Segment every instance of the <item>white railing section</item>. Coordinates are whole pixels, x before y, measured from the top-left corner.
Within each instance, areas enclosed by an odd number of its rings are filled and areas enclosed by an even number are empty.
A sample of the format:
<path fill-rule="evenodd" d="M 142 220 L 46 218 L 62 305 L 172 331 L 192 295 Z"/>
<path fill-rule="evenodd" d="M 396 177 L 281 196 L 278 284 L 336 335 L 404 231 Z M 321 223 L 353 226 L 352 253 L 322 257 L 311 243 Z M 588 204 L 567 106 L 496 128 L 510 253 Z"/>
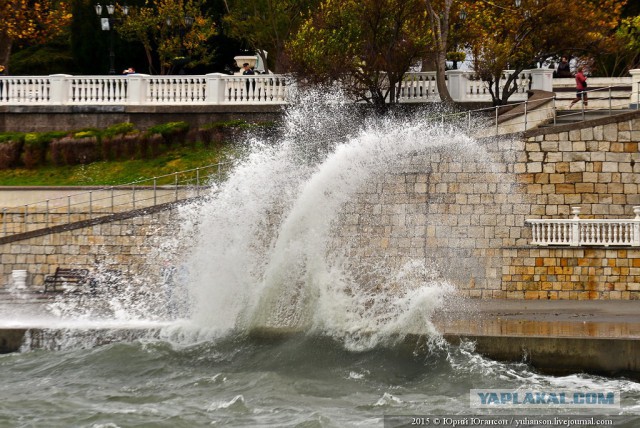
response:
<path fill-rule="evenodd" d="M 287 101 L 288 93 L 289 79 L 281 75 L 259 75 L 255 76 L 233 76 L 228 79 L 225 86 L 224 95 L 224 103 L 230 103 L 258 104 L 267 103 L 283 103 Z"/>
<path fill-rule="evenodd" d="M 120 79 L 113 77 L 79 77 L 70 77 L 68 88 L 67 99 L 73 104 L 86 104 L 90 105 L 105 104 L 122 104 L 127 102 L 127 83 L 126 79 Z"/>
<path fill-rule="evenodd" d="M 439 101 L 439 93 L 436 82 L 436 71 L 432 72 L 420 72 L 408 73 L 400 84 L 400 85 L 397 95 L 398 102 L 403 103 L 428 102 Z"/>
<path fill-rule="evenodd" d="M 155 76 L 143 74 L 135 74 L 124 76 L 73 76 L 64 74 L 45 76 L 26 76 L 22 77 L 0 76 L 0 105 L 86 105 L 90 104 L 101 105 L 210 104 L 282 104 L 287 102 L 289 90 L 295 82 L 291 76 L 270 74 L 248 76 L 213 73 L 205 75 Z M 447 70 L 446 82 L 450 94 L 455 102 L 492 102 L 488 83 L 479 79 L 471 71 Z M 527 93 L 531 88 L 552 92 L 556 86 L 564 91 L 559 99 L 572 96 L 571 79 L 553 79 L 553 69 L 531 69 L 520 72 L 515 81 L 517 89 L 509 100 L 516 101 L 527 100 Z M 440 102 L 435 72 L 412 72 L 406 74 L 397 91 L 397 101 L 401 103 L 430 102 Z M 595 78 L 592 86 L 620 88 L 615 96 L 626 100 L 627 104 L 640 103 L 640 95 L 636 95 L 634 91 L 640 91 L 640 69 L 630 71 L 631 77 L 615 78 Z M 505 70 L 499 83 L 499 92 L 503 89 L 514 70 Z M 632 93 L 629 97 L 629 86 Z"/>
<path fill-rule="evenodd" d="M 5 236 L 86 220 L 109 216 L 117 213 L 146 208 L 187 199 L 204 196 L 212 184 L 219 183 L 224 180 L 233 166 L 234 162 L 225 162 L 141 180 L 121 185 L 91 188 L 91 190 L 79 192 L 60 197 L 9 208 L 3 208 L 1 212 L 0 235 Z"/>
<path fill-rule="evenodd" d="M 47 76 L 32 76 L 28 77 L 0 77 L 0 104 L 45 104 L 49 102 L 51 83 L 51 79 Z"/>
<path fill-rule="evenodd" d="M 532 225 L 532 245 L 547 246 L 561 245 L 566 246 L 630 246 L 635 247 L 640 246 L 640 206 L 634 206 L 635 219 L 579 219 L 580 207 L 572 207 L 573 219 L 530 219 L 525 221 Z"/>
<path fill-rule="evenodd" d="M 149 104 L 199 104 L 206 102 L 206 78 L 202 76 L 148 76 L 146 80 L 144 101 Z"/>
<path fill-rule="evenodd" d="M 466 98 L 471 101 L 483 101 L 491 98 L 488 82 L 483 81 L 475 77 L 471 71 L 464 74 L 466 85 L 464 93 Z M 532 83 L 531 71 L 527 70 L 519 74 L 515 79 L 516 92 L 508 99 L 520 101 L 527 98 L 527 90 L 531 89 Z M 507 83 L 507 79 L 514 75 L 514 70 L 505 70 L 499 82 L 498 96 L 502 96 L 502 92 Z"/>

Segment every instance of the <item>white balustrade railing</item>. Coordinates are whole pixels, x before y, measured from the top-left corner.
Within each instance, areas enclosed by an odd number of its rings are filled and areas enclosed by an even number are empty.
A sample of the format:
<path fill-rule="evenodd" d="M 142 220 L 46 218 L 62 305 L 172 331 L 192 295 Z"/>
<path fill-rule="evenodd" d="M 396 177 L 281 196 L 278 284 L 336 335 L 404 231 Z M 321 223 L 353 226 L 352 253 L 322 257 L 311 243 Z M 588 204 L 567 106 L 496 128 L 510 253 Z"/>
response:
<path fill-rule="evenodd" d="M 206 102 L 206 78 L 203 76 L 149 76 L 144 79 L 146 85 L 144 85 L 145 91 L 144 100 L 146 104 L 198 104 Z"/>
<path fill-rule="evenodd" d="M 531 219 L 525 221 L 532 225 L 532 245 L 547 246 L 559 245 L 570 246 L 630 246 L 635 247 L 640 245 L 640 206 L 634 207 L 635 218 L 631 219 L 579 219 L 580 207 L 573 207 L 572 211 L 575 216 L 571 219 Z"/>
<path fill-rule="evenodd" d="M 408 73 L 400 84 L 397 96 L 398 102 L 404 103 L 439 101 L 439 93 L 436 82 L 436 72 L 415 72 L 413 73 Z"/>
<path fill-rule="evenodd" d="M 102 76 L 90 77 L 79 76 L 70 78 L 68 87 L 67 98 L 73 104 L 87 104 L 91 105 L 104 104 L 124 104 L 127 100 L 127 83 L 126 79 Z"/>
<path fill-rule="evenodd" d="M 224 92 L 224 102 L 229 103 L 259 104 L 268 103 L 282 103 L 286 102 L 288 93 L 287 93 L 290 83 L 286 77 L 281 75 L 257 75 L 255 76 L 231 76 L 227 81 Z"/>
<path fill-rule="evenodd" d="M 11 76 L 0 76 L 0 105 L 97 105 L 244 104 L 283 104 L 287 102 L 290 89 L 295 82 L 290 76 L 273 74 L 248 76 L 213 73 L 205 75 L 154 76 L 143 74 L 135 74 L 124 76 L 77 76 L 63 75 L 15 77 Z M 488 83 L 475 77 L 472 71 L 448 70 L 446 74 L 448 91 L 455 102 L 492 102 Z M 438 102 L 439 98 L 435 72 L 412 72 L 405 75 L 397 90 L 397 101 L 401 103 Z M 509 99 L 516 102 L 526 100 L 529 89 L 537 89 L 553 92 L 556 86 L 566 91 L 569 79 L 553 79 L 553 69 L 532 69 L 521 72 L 515 80 L 517 90 Z M 593 78 L 598 86 L 617 87 L 616 98 L 627 99 L 626 106 L 637 107 L 640 102 L 640 69 L 630 71 L 631 77 L 605 79 Z M 505 70 L 498 85 L 501 92 L 513 71 Z"/>

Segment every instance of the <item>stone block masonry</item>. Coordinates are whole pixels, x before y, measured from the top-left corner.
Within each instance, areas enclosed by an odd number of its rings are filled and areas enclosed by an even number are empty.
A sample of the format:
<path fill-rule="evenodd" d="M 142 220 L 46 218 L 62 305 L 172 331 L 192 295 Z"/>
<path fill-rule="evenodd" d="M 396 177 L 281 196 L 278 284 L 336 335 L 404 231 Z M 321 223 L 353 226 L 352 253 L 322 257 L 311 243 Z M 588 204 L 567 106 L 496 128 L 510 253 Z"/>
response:
<path fill-rule="evenodd" d="M 326 252 L 349 260 L 354 279 L 363 286 L 374 290 L 382 287 L 393 288 L 402 277 L 389 280 L 388 272 L 399 272 L 415 261 L 423 262 L 429 271 L 420 273 L 420 280 L 445 280 L 454 284 L 463 295 L 478 298 L 533 299 L 640 299 L 640 248 L 568 247 L 539 247 L 530 245 L 531 229 L 524 220 L 539 218 L 570 218 L 572 206 L 580 206 L 582 218 L 632 218 L 634 205 L 640 205 L 640 111 L 582 123 L 530 131 L 522 135 L 483 140 L 477 145 L 443 144 L 410 154 L 373 174 L 343 206 L 333 223 L 332 240 Z M 116 266 L 149 281 L 157 277 L 166 256 L 180 251 L 160 251 L 159 243 L 171 241 L 167 237 L 175 234 L 175 211 L 162 212 L 0 245 L 2 268 L 0 281 L 8 286 L 12 269 L 28 269 L 33 287 L 39 287 L 45 275 L 54 271 L 57 266 Z"/>
<path fill-rule="evenodd" d="M 33 290 L 41 290 L 46 275 L 54 273 L 57 267 L 87 268 L 94 272 L 105 270 L 118 270 L 130 279 L 139 278 L 152 282 L 159 280 L 162 268 L 168 263 L 174 263 L 175 252 L 160 250 L 162 242 L 173 242 L 169 238 L 174 232 L 173 223 L 174 209 L 93 226 L 35 237 L 0 245 L 0 261 L 1 265 L 0 280 L 5 287 L 11 286 L 11 271 L 21 269 L 28 270 L 28 283 Z"/>
<path fill-rule="evenodd" d="M 471 147 L 428 149 L 392 167 L 392 171 L 379 175 L 357 195 L 356 202 L 345 204 L 342 221 L 335 232 L 348 255 L 360 258 L 354 273 L 359 282 L 378 288 L 385 279 L 375 277 L 372 272 L 397 269 L 416 259 L 427 260 L 434 276 L 454 283 L 463 295 L 478 298 L 546 299 L 640 299 L 640 248 L 545 248 L 530 245 L 531 230 L 524 220 L 536 218 L 570 218 L 572 205 L 582 207 L 582 218 L 633 218 L 633 205 L 640 205 L 638 189 L 640 178 L 638 143 L 640 135 L 640 113 L 630 113 L 617 120 L 613 118 L 537 131 L 510 138 L 482 140 L 478 149 Z"/>

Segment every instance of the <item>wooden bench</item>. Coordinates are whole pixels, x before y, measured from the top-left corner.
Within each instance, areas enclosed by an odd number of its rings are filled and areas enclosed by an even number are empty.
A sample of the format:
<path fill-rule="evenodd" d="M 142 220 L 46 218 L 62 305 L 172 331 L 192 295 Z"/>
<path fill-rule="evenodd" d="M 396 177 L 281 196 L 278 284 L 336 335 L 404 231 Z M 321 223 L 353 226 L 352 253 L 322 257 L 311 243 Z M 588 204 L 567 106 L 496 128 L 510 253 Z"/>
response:
<path fill-rule="evenodd" d="M 44 283 L 44 293 L 51 291 L 56 292 L 70 291 L 75 292 L 83 292 L 83 288 L 88 285 L 91 292 L 95 291 L 96 284 L 94 279 L 90 277 L 88 269 L 68 268 L 57 267 L 54 274 L 46 275 Z M 69 286 L 76 287 L 72 290 L 67 290 Z M 57 288 L 61 285 L 60 289 Z"/>

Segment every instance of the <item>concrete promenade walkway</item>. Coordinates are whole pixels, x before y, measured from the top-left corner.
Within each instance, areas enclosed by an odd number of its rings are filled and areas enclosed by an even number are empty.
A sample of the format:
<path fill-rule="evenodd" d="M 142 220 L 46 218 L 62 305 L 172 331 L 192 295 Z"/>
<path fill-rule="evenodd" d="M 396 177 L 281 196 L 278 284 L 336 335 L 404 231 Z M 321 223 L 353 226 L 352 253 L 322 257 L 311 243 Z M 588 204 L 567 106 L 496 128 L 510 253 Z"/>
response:
<path fill-rule="evenodd" d="M 543 372 L 554 374 L 563 374 L 584 372 L 609 376 L 623 376 L 640 380 L 640 301 L 508 300 L 465 300 L 449 305 L 452 309 L 446 309 L 435 314 L 434 322 L 447 341 L 455 345 L 465 342 L 473 342 L 476 352 L 496 360 L 527 363 Z M 27 331 L 49 328 L 55 329 L 59 326 L 43 308 L 48 301 L 47 296 L 32 292 L 19 296 L 6 292 L 0 292 L 0 313 L 4 314 L 0 322 L 0 353 L 17 352 Z M 95 334 L 101 334 L 98 327 Z"/>
<path fill-rule="evenodd" d="M 461 306 L 461 310 L 442 312 L 435 320 L 439 330 L 448 341 L 455 344 L 465 341 L 474 342 L 476 351 L 490 358 L 504 361 L 525 362 L 544 372 L 559 374 L 585 372 L 610 376 L 625 376 L 640 380 L 640 301 L 623 301 L 601 300 L 596 301 L 560 300 L 479 300 L 469 301 Z"/>

